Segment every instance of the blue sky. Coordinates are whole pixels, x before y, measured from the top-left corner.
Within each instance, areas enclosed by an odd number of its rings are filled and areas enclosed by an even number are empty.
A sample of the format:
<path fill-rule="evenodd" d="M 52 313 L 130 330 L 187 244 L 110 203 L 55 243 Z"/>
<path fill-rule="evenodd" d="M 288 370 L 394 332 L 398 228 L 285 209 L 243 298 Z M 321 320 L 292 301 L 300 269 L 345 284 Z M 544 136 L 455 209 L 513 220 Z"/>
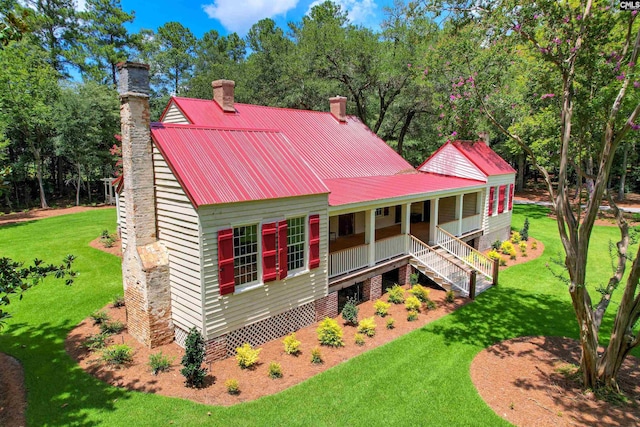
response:
<path fill-rule="evenodd" d="M 245 36 L 249 28 L 259 20 L 268 17 L 274 19 L 280 27 L 285 28 L 288 21 L 298 21 L 309 11 L 311 6 L 321 2 L 321 0 L 205 0 L 198 1 L 178 0 L 157 0 L 152 2 L 140 0 L 121 0 L 122 8 L 127 11 L 135 11 L 135 22 L 127 27 L 132 33 L 144 28 L 156 30 L 160 26 L 169 21 L 177 21 L 190 29 L 196 37 L 200 37 L 207 31 L 214 29 L 223 35 L 236 31 L 241 36 Z M 333 0 L 348 12 L 350 19 L 353 23 L 377 29 L 384 17 L 383 7 L 392 5 L 394 0 Z M 80 9 L 83 2 L 79 1 Z"/>

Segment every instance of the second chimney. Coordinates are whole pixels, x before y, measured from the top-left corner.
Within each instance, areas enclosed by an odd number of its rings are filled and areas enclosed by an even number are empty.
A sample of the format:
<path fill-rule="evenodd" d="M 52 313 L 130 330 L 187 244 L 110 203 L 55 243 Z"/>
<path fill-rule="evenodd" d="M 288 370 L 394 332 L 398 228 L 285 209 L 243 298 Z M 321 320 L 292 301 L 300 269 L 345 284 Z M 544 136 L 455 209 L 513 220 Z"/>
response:
<path fill-rule="evenodd" d="M 330 111 L 333 116 L 341 122 L 346 122 L 346 105 L 347 97 L 337 96 L 335 97 L 329 98 L 330 106 Z"/>
<path fill-rule="evenodd" d="M 217 80 L 212 82 L 213 92 L 213 98 L 220 106 L 224 112 L 235 112 L 234 103 L 234 90 L 235 82 L 231 80 Z"/>

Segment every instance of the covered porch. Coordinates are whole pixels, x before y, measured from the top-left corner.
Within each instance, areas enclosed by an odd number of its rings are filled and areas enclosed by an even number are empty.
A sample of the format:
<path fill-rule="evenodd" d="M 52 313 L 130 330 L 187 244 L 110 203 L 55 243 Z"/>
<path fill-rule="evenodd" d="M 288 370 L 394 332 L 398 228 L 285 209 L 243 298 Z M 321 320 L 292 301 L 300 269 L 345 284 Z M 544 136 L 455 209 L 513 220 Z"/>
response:
<path fill-rule="evenodd" d="M 436 197 L 426 200 L 419 200 L 406 203 L 342 213 L 336 212 L 332 215 L 330 210 L 329 225 L 329 277 L 333 278 L 382 263 L 392 259 L 409 253 L 410 236 L 433 245 L 437 235 L 437 226 L 456 236 L 462 236 L 471 232 L 482 231 L 483 190 L 444 197 Z"/>

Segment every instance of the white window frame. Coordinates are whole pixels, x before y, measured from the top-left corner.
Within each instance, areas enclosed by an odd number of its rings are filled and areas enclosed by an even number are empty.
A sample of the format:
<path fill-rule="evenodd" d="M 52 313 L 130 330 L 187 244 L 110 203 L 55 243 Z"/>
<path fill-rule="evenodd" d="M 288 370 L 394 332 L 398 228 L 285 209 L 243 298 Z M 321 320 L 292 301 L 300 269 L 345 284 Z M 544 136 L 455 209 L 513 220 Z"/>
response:
<path fill-rule="evenodd" d="M 287 277 L 294 276 L 303 272 L 308 271 L 309 253 L 309 243 L 308 245 L 309 238 L 308 214 L 301 214 L 299 215 L 291 215 L 286 217 L 284 221 L 287 221 Z M 288 221 L 293 219 L 297 219 L 302 217 L 302 224 L 304 227 L 303 243 L 302 241 L 303 249 L 302 253 L 303 255 L 303 261 L 302 266 L 293 270 L 289 269 L 289 246 L 288 242 L 289 238 L 289 230 Z"/>
<path fill-rule="evenodd" d="M 238 224 L 232 226 L 233 232 L 234 267 L 234 293 L 240 293 L 260 286 L 263 284 L 262 277 L 262 240 L 261 236 L 262 226 L 262 222 Z M 237 281 L 236 272 L 236 241 L 235 230 L 238 228 L 247 227 L 251 227 L 255 225 L 256 231 L 257 248 L 256 257 L 256 279 L 251 281 L 239 284 Z"/>
<path fill-rule="evenodd" d="M 506 183 L 505 191 L 504 208 L 503 213 L 506 213 L 510 211 L 509 208 L 509 203 L 510 189 L 512 184 L 508 183 L 507 185 Z"/>
<path fill-rule="evenodd" d="M 496 216 L 500 214 L 498 213 L 499 199 L 499 195 L 500 189 L 499 191 L 500 186 L 496 185 L 495 187 L 494 185 L 494 200 L 492 201 L 493 205 L 493 212 L 492 216 Z"/>

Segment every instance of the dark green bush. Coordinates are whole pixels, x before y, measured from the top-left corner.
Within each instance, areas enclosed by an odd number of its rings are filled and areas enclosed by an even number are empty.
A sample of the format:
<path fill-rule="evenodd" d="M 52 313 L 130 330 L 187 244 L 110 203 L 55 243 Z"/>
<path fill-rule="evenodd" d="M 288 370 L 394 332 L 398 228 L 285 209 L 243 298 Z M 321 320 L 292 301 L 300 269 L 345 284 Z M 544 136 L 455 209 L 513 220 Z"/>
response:
<path fill-rule="evenodd" d="M 183 366 L 181 373 L 185 378 L 185 385 L 188 387 L 201 388 L 204 384 L 204 380 L 207 372 L 207 368 L 202 368 L 202 364 L 205 354 L 204 340 L 200 332 L 194 327 L 192 327 L 189 332 L 185 344 L 185 354 L 182 359 L 181 362 Z"/>
<path fill-rule="evenodd" d="M 524 222 L 523 227 L 520 231 L 521 240 L 528 241 L 529 235 L 528 236 L 529 230 L 529 226 L 530 224 L 528 218 L 526 217 Z"/>
<path fill-rule="evenodd" d="M 343 318 L 347 324 L 356 325 L 358 322 L 358 315 L 359 309 L 356 304 L 356 298 L 348 298 L 342 310 L 341 314 Z"/>

